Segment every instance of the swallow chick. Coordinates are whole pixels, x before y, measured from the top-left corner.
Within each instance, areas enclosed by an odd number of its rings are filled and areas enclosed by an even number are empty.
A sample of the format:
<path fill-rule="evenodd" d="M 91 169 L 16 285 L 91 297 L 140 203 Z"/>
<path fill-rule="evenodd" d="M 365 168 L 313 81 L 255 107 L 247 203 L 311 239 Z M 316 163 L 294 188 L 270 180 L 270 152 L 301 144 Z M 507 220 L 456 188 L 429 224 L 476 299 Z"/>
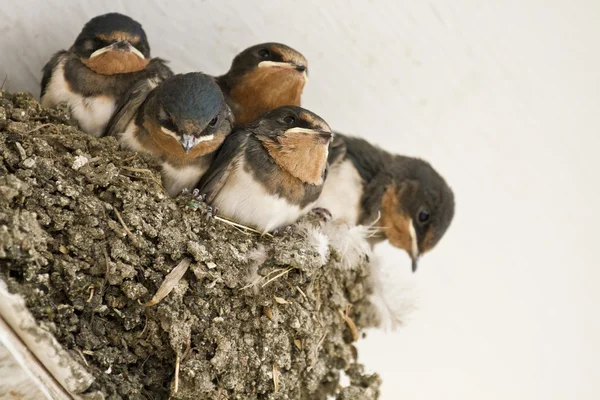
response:
<path fill-rule="evenodd" d="M 176 75 L 167 79 L 158 85 L 150 81 L 141 81 L 131 89 L 110 123 L 108 129 L 108 134 L 117 138 L 123 147 L 131 150 L 149 153 L 162 162 L 163 185 L 170 196 L 175 196 L 183 190 L 192 188 L 208 168 L 216 151 L 233 128 L 233 115 L 224 98 L 222 93 L 212 77 L 198 72 Z"/>
<path fill-rule="evenodd" d="M 60 103 L 67 103 L 72 115 L 84 132 L 97 136 L 101 136 L 121 97 L 139 80 L 151 78 L 161 80 L 173 75 L 172 71 L 167 67 L 164 61 L 158 58 L 150 58 L 150 47 L 145 33 L 140 24 L 129 17 L 118 13 L 110 13 L 95 17 L 87 22 L 69 50 L 57 52 L 44 67 L 41 85 L 41 104 L 45 107 L 54 107 Z"/>
<path fill-rule="evenodd" d="M 277 43 L 263 43 L 246 49 L 236 56 L 233 61 L 230 70 L 224 75 L 216 78 L 219 85 L 226 96 L 227 100 L 235 115 L 236 124 L 242 125 L 252 121 L 267 112 L 281 106 L 291 105 L 299 106 L 302 92 L 308 78 L 308 63 L 304 56 L 295 50 L 285 45 Z"/>
<path fill-rule="evenodd" d="M 411 258 L 413 272 L 416 271 L 419 257 L 437 244 L 447 230 L 453 218 L 455 205 L 453 192 L 446 182 L 430 164 L 420 159 L 394 155 L 361 139 L 346 136 L 336 133 L 336 157 L 330 160 L 330 172 L 317 205 L 330 211 L 334 220 L 351 224 L 371 225 L 377 230 L 372 239 L 372 245 L 386 239 L 394 246 L 406 251 Z"/>
<path fill-rule="evenodd" d="M 236 128 L 232 134 L 228 136 L 209 169 L 198 184 L 199 193 L 206 194 L 206 201 L 221 213 L 238 223 L 253 227 L 264 233 L 281 228 L 294 222 L 301 216 L 311 210 L 321 192 L 326 176 L 328 147 L 332 137 L 331 130 L 325 121 L 315 114 L 302 108 L 293 106 L 284 106 L 266 113 L 249 124 Z"/>

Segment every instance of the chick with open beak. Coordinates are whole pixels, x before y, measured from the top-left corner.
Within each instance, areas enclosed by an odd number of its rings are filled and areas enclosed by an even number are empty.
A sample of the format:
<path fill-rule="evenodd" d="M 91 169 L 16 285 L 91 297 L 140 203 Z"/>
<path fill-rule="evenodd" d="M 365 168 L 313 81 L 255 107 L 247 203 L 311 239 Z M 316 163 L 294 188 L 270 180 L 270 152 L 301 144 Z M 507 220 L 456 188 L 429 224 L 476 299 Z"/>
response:
<path fill-rule="evenodd" d="M 198 72 L 174 75 L 157 86 L 151 82 L 142 82 L 133 88 L 109 124 L 109 134 L 118 138 L 123 147 L 152 154 L 161 161 L 163 172 L 163 184 L 170 196 L 178 195 L 184 189 L 192 188 L 208 168 L 216 151 L 233 128 L 233 115 L 224 98 L 222 93 L 212 77 Z"/>
<path fill-rule="evenodd" d="M 247 48 L 235 57 L 229 71 L 224 75 L 217 78 L 217 82 L 226 96 L 227 101 L 234 113 L 237 125 L 245 124 L 254 120 L 263 114 L 279 107 L 289 105 L 299 106 L 303 89 L 308 79 L 308 64 L 306 58 L 297 51 L 285 45 L 278 43 L 264 43 Z"/>

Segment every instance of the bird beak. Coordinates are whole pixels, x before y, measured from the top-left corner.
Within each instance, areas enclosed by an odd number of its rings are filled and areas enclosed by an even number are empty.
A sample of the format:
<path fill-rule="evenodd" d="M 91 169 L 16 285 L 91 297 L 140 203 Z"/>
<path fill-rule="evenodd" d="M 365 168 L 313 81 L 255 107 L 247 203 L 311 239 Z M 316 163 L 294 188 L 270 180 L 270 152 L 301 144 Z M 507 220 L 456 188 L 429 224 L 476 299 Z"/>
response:
<path fill-rule="evenodd" d="M 412 262 L 412 273 L 416 272 L 418 265 L 418 260 L 420 256 L 418 246 L 418 240 L 415 228 L 412 219 L 409 219 L 408 226 L 409 224 L 409 231 L 411 243 L 411 250 L 410 255 Z"/>
<path fill-rule="evenodd" d="M 201 142 L 208 141 L 214 139 L 214 135 L 206 135 L 198 137 L 191 135 L 184 134 L 181 139 L 180 142 L 182 145 L 186 153 L 187 153 L 197 144 Z"/>
<path fill-rule="evenodd" d="M 262 61 L 258 64 L 258 68 L 269 68 L 273 67 L 287 69 L 296 69 L 296 64 L 287 62 L 264 61 Z"/>
<path fill-rule="evenodd" d="M 180 143 L 181 143 L 183 147 L 185 152 L 187 153 L 195 146 L 197 142 L 197 138 L 195 136 L 191 135 L 183 135 L 181 140 Z"/>
<path fill-rule="evenodd" d="M 297 127 L 296 127 L 286 130 L 284 134 L 295 133 L 305 134 L 309 135 L 313 135 L 318 138 L 323 140 L 325 143 L 329 143 L 331 140 L 333 136 L 334 135 L 330 132 L 320 130 L 303 128 Z"/>
<path fill-rule="evenodd" d="M 304 65 L 298 64 L 291 62 L 284 62 L 266 61 L 262 61 L 258 64 L 258 68 L 278 68 L 290 70 L 294 70 L 302 73 L 305 80 L 309 79 L 308 78 L 307 73 L 307 67 Z"/>
<path fill-rule="evenodd" d="M 97 50 L 91 54 L 89 58 L 92 59 L 110 51 L 130 52 L 134 54 L 141 59 L 145 59 L 144 55 L 138 50 L 133 46 L 132 46 L 130 42 L 126 40 L 121 40 L 110 45 Z"/>

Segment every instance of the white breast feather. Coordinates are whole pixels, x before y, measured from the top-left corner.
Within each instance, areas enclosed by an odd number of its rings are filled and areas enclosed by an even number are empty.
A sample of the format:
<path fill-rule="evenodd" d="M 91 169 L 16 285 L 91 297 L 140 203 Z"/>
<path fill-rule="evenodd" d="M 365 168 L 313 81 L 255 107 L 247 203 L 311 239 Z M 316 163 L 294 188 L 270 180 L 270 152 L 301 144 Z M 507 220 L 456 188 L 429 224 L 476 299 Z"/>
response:
<path fill-rule="evenodd" d="M 119 142 L 122 147 L 129 150 L 145 152 L 146 150 L 143 148 L 135 137 L 135 132 L 136 134 L 137 127 L 135 123 L 135 118 L 128 125 L 125 132 L 120 133 L 116 133 Z"/>
<path fill-rule="evenodd" d="M 239 223 L 253 227 L 263 232 L 268 232 L 288 225 L 296 221 L 299 217 L 312 209 L 313 203 L 301 209 L 298 205 L 291 204 L 285 199 L 268 193 L 264 187 L 251 175 L 245 171 L 241 161 L 239 166 L 230 175 L 227 181 L 213 202 L 215 206 L 219 208 L 219 213 Z"/>
<path fill-rule="evenodd" d="M 71 100 L 67 103 L 73 116 L 78 122 L 82 130 L 87 133 L 97 137 L 102 135 L 116 107 L 116 103 L 115 99 L 106 96 L 86 97 L 77 95 L 73 95 Z"/>
<path fill-rule="evenodd" d="M 165 162 L 163 165 L 163 183 L 166 190 L 170 196 L 175 196 L 181 193 L 185 189 L 192 190 L 209 167 L 196 165 L 181 167 L 175 167 L 170 164 Z"/>
<path fill-rule="evenodd" d="M 57 65 L 47 86 L 45 94 L 41 99 L 42 106 L 49 108 L 54 107 L 61 103 L 67 103 L 72 115 L 78 122 L 82 130 L 87 133 L 98 137 L 102 134 L 116 107 L 116 100 L 112 98 L 105 96 L 85 97 L 71 92 L 64 76 L 64 64 L 66 60 L 64 57 Z"/>
<path fill-rule="evenodd" d="M 324 184 L 323 190 L 317 202 L 316 207 L 324 208 L 330 211 L 334 220 L 347 223 L 351 225 L 357 224 L 360 214 L 360 203 L 363 192 L 361 178 L 356 169 L 350 160 L 346 160 L 334 168 L 330 169 L 328 176 Z"/>

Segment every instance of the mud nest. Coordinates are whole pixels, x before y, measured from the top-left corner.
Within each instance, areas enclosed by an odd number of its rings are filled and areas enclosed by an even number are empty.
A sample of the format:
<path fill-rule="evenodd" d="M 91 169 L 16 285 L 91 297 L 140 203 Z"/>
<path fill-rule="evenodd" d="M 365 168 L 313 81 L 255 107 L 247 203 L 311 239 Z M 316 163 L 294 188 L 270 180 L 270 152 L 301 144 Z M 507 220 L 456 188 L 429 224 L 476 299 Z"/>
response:
<path fill-rule="evenodd" d="M 376 399 L 379 393 L 380 377 L 364 374 L 353 345 L 361 329 L 372 323 L 368 302 L 369 248 L 341 248 L 326 234 L 340 228 L 332 227 L 312 216 L 272 237 L 247 232 L 210 217 L 206 206 L 185 195 L 173 200 L 164 193 L 156 166 L 146 156 L 120 150 L 114 138 L 95 138 L 81 133 L 73 124 L 64 108 L 45 110 L 28 94 L 0 92 L 0 277 L 12 291 L 21 295 L 41 327 L 52 333 L 66 350 L 92 373 L 95 379 L 88 391 L 100 391 L 108 399 L 327 399 L 329 394 L 338 399 Z M 172 291 L 155 305 L 147 305 L 177 265 L 186 271 L 175 283 Z M 342 388 L 339 384 L 341 370 L 349 376 L 351 382 Z M 356 255 L 349 262 L 347 252 Z"/>

